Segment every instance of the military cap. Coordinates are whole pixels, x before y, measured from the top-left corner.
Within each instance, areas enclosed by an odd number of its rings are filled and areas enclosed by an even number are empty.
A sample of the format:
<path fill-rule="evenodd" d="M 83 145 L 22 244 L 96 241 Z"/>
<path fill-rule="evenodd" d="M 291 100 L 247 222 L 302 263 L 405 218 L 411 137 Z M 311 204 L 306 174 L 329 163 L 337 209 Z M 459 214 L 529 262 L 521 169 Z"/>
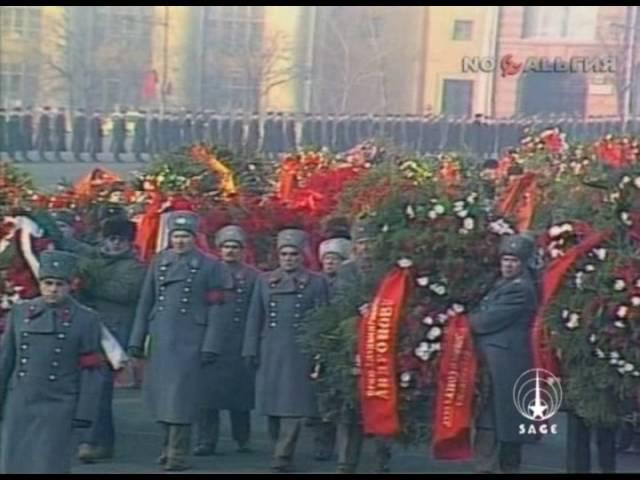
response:
<path fill-rule="evenodd" d="M 295 229 L 286 229 L 279 232 L 277 240 L 277 248 L 280 249 L 286 247 L 293 247 L 302 250 L 304 249 L 306 240 L 306 234 L 304 231 Z"/>
<path fill-rule="evenodd" d="M 246 243 L 246 235 L 244 231 L 241 227 L 234 225 L 229 225 L 221 229 L 216 233 L 215 242 L 217 247 L 221 247 L 227 242 L 236 242 L 244 247 Z"/>
<path fill-rule="evenodd" d="M 346 259 L 349 257 L 351 251 L 352 245 L 351 241 L 347 239 L 343 238 L 334 238 L 323 241 L 320 245 L 319 248 L 319 256 L 321 260 L 325 255 L 329 253 L 333 253 L 339 255 L 341 258 Z"/>
<path fill-rule="evenodd" d="M 43 251 L 40 257 L 39 279 L 42 280 L 52 278 L 69 281 L 74 277 L 78 259 L 76 255 L 66 252 L 53 250 Z"/>
<path fill-rule="evenodd" d="M 71 226 L 75 223 L 76 219 L 76 214 L 72 210 L 66 209 L 57 209 L 55 210 L 51 210 L 50 213 L 51 217 L 57 222 L 60 222 L 65 224 Z"/>
<path fill-rule="evenodd" d="M 516 257 L 526 264 L 531 258 L 535 250 L 535 243 L 531 235 L 523 234 L 519 234 L 517 235 L 511 235 L 503 238 L 500 248 L 500 255 L 504 256 L 507 255 Z"/>
<path fill-rule="evenodd" d="M 188 232 L 195 236 L 197 232 L 199 220 L 197 215 L 195 213 L 188 211 L 174 211 L 169 215 L 168 222 L 168 229 L 169 233 L 176 231 L 183 231 Z"/>
<path fill-rule="evenodd" d="M 110 202 L 103 205 L 100 209 L 99 214 L 99 218 L 101 222 L 109 218 L 126 218 L 128 217 L 126 208 L 122 205 L 117 203 L 112 203 Z"/>
<path fill-rule="evenodd" d="M 112 217 L 107 219 L 101 224 L 102 238 L 117 237 L 125 239 L 131 242 L 135 239 L 136 233 L 136 225 L 135 223 L 124 218 Z"/>
<path fill-rule="evenodd" d="M 363 220 L 357 220 L 353 225 L 351 231 L 351 236 L 353 241 L 355 242 L 363 240 L 370 240 L 374 239 L 377 235 L 376 227 L 374 223 Z"/>

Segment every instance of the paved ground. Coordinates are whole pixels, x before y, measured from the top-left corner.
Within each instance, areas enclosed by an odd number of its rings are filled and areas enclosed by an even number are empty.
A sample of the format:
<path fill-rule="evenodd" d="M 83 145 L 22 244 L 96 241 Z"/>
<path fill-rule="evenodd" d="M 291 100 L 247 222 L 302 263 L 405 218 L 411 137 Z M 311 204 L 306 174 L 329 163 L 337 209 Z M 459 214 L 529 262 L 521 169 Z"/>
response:
<path fill-rule="evenodd" d="M 115 459 L 111 462 L 92 465 L 76 465 L 73 473 L 130 473 L 135 474 L 161 472 L 154 462 L 159 453 L 161 440 L 158 427 L 154 424 L 140 399 L 140 391 L 122 390 L 117 393 L 115 406 L 118 434 L 118 446 Z M 261 418 L 256 418 L 253 423 L 253 445 L 256 451 L 251 454 L 237 454 L 230 438 L 229 429 L 223 424 L 219 456 L 193 459 L 194 467 L 193 473 L 269 473 L 270 447 L 266 432 L 266 422 Z M 540 444 L 524 447 L 524 473 L 563 473 L 565 425 L 561 421 L 559 436 L 545 438 Z M 402 473 L 472 473 L 470 463 L 456 463 L 437 462 L 431 459 L 426 447 L 404 450 L 396 446 L 391 471 Z M 305 429 L 301 436 L 295 460 L 299 471 L 303 473 L 332 473 L 335 469 L 335 462 L 315 462 L 312 458 L 310 429 Z M 619 460 L 620 472 L 640 472 L 640 455 L 620 455 Z M 364 473 L 372 472 L 372 443 L 367 442 L 360 471 Z"/>

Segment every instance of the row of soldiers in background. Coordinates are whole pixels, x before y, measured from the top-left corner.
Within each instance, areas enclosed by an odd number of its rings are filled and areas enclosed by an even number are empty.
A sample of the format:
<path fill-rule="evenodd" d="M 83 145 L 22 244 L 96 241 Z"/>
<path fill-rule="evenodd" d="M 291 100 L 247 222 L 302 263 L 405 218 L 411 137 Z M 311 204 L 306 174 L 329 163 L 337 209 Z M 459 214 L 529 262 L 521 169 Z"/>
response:
<path fill-rule="evenodd" d="M 63 107 L 54 112 L 47 106 L 35 118 L 31 109 L 15 108 L 10 114 L 0 108 L 0 153 L 5 152 L 16 162 L 18 153 L 26 161 L 30 161 L 29 152 L 36 151 L 38 161 L 48 161 L 47 154 L 52 152 L 56 161 L 62 161 L 62 153 L 70 149 L 76 161 L 82 161 L 84 153 L 94 162 L 104 150 L 104 138 L 110 137 L 109 151 L 118 162 L 125 153 L 133 153 L 138 162 L 179 148 L 202 142 L 224 147 L 238 154 L 253 155 L 259 153 L 273 155 L 294 150 L 300 147 L 326 147 L 335 152 L 343 152 L 371 138 L 382 138 L 405 150 L 422 154 L 449 151 L 468 151 L 482 158 L 498 155 L 506 148 L 517 145 L 526 127 L 542 128 L 556 126 L 566 133 L 570 141 L 586 141 L 622 132 L 622 124 L 617 118 L 582 118 L 558 117 L 494 120 L 478 115 L 473 118 L 450 118 L 442 116 L 389 115 L 383 116 L 361 114 L 355 115 L 323 116 L 308 114 L 268 113 L 262 118 L 256 113 L 223 115 L 212 112 L 187 113 L 131 112 L 123 109 L 106 117 L 99 110 L 89 115 L 81 108 L 69 116 Z M 629 123 L 628 133 L 640 135 L 640 118 Z"/>

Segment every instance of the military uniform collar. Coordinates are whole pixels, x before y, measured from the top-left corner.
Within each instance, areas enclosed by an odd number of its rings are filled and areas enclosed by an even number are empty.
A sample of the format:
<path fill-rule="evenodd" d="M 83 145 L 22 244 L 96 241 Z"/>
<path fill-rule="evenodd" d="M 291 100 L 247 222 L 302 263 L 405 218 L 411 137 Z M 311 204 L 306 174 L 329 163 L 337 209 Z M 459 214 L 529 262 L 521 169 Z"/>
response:
<path fill-rule="evenodd" d="M 184 255 L 180 255 L 171 249 L 167 249 L 162 257 L 161 262 L 162 265 L 168 265 L 180 262 L 184 260 L 188 266 L 194 268 L 198 268 L 200 264 L 202 259 L 200 254 L 196 248 L 194 250 Z"/>
<path fill-rule="evenodd" d="M 279 268 L 270 273 L 269 280 L 271 284 L 276 284 L 287 278 L 291 278 L 299 285 L 305 285 L 309 283 L 309 272 L 305 269 L 300 269 L 293 272 L 285 272 L 283 269 Z"/>

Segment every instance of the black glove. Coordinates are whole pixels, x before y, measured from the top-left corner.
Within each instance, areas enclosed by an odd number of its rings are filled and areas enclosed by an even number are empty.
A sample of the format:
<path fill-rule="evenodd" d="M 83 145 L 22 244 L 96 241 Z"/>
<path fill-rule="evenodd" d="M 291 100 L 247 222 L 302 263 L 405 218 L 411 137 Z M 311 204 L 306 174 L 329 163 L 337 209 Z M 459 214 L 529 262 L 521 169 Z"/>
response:
<path fill-rule="evenodd" d="M 217 353 L 207 352 L 202 352 L 201 355 L 201 364 L 204 365 L 212 365 L 216 363 L 219 357 Z"/>
<path fill-rule="evenodd" d="M 130 346 L 128 349 L 128 353 L 131 357 L 139 359 L 143 359 L 144 357 L 144 352 L 142 348 Z"/>
<path fill-rule="evenodd" d="M 83 429 L 90 428 L 92 424 L 92 422 L 88 420 L 73 419 L 72 422 L 72 428 L 77 429 Z"/>
<path fill-rule="evenodd" d="M 258 368 L 259 364 L 258 360 L 256 356 L 246 356 L 248 357 L 244 357 L 245 364 L 247 368 L 253 370 Z"/>

